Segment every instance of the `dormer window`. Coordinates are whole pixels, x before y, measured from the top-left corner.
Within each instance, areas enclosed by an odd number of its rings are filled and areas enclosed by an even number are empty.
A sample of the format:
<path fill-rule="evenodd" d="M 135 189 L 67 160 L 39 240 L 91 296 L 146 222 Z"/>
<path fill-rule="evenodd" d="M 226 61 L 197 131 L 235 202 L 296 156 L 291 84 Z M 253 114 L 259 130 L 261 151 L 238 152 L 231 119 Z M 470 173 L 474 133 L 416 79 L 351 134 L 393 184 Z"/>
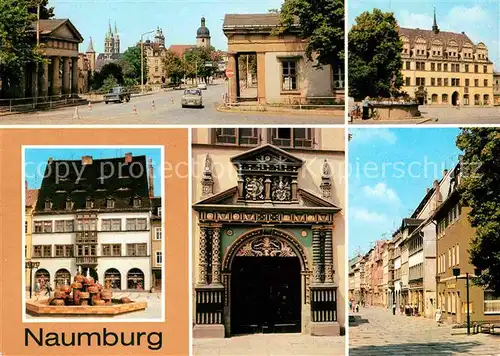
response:
<path fill-rule="evenodd" d="M 71 199 L 67 199 L 65 205 L 65 209 L 68 210 L 72 210 L 73 206 L 73 201 Z"/>
<path fill-rule="evenodd" d="M 93 202 L 91 198 L 89 196 L 86 200 L 85 208 L 88 209 L 94 208 L 93 207 Z"/>
<path fill-rule="evenodd" d="M 111 209 L 113 209 L 115 207 L 115 203 L 114 199 L 110 198 L 107 198 L 106 201 L 106 208 Z"/>
<path fill-rule="evenodd" d="M 51 210 L 52 208 L 52 202 L 50 200 L 46 200 L 45 202 L 44 209 L 47 210 Z"/>
<path fill-rule="evenodd" d="M 142 206 L 142 201 L 140 197 L 135 197 L 133 200 L 133 204 L 134 208 L 138 208 Z"/>
<path fill-rule="evenodd" d="M 161 217 L 161 207 L 158 207 L 157 210 L 157 216 Z"/>

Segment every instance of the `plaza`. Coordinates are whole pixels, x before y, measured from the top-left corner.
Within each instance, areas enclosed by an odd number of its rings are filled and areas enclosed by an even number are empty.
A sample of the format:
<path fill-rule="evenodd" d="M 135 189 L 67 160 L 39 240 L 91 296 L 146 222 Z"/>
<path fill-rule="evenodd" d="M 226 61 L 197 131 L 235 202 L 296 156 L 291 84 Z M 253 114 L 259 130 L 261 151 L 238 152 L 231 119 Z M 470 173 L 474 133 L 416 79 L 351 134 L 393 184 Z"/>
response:
<path fill-rule="evenodd" d="M 389 354 L 398 355 L 487 355 L 500 356 L 500 336 L 484 334 L 466 335 L 449 325 L 444 324 L 438 325 L 436 321 L 422 317 L 405 316 L 401 314 L 392 315 L 392 311 L 379 307 L 361 307 L 360 312 L 353 315 L 349 324 L 349 355 L 353 356 L 368 355 L 385 355 Z"/>

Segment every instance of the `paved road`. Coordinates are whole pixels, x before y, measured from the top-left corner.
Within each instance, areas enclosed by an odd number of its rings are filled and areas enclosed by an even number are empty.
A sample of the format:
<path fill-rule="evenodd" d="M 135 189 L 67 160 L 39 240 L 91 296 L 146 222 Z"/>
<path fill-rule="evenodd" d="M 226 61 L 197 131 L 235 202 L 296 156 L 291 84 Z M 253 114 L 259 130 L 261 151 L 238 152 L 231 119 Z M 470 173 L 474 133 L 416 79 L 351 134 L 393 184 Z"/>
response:
<path fill-rule="evenodd" d="M 155 124 L 170 125 L 247 124 L 343 124 L 345 118 L 341 117 L 333 118 L 328 116 L 296 114 L 260 113 L 220 112 L 215 109 L 216 104 L 222 100 L 222 96 L 226 89 L 225 84 L 215 84 L 209 86 L 207 90 L 203 92 L 204 103 L 205 107 L 201 109 L 193 108 L 182 108 L 180 101 L 183 91 L 163 91 L 150 95 L 138 97 L 133 97 L 129 103 L 108 104 L 102 103 L 94 104 L 91 111 L 86 105 L 77 107 L 80 119 L 74 119 L 75 107 L 65 108 L 49 111 L 42 111 L 18 115 L 0 116 L 0 125 L 20 125 L 24 124 L 35 125 L 43 124 L 58 125 L 81 125 L 85 124 L 104 125 L 116 124 L 123 125 L 151 125 Z M 155 110 L 151 109 L 153 100 L 155 104 Z M 136 113 L 132 112 L 135 105 Z"/>
<path fill-rule="evenodd" d="M 384 355 L 396 355 L 429 356 L 438 355 L 442 356 L 455 355 L 479 355 L 500 356 L 500 336 L 492 336 L 484 334 L 472 335 L 451 335 L 451 325 L 444 325 L 438 326 L 434 320 L 417 317 L 411 317 L 400 315 L 393 316 L 387 309 L 377 307 L 362 308 L 356 316 L 356 322 L 349 324 L 349 356 Z"/>
<path fill-rule="evenodd" d="M 417 124 L 430 125 L 434 124 L 447 125 L 478 124 L 476 125 L 491 124 L 500 124 L 500 107 L 474 108 L 467 108 L 461 107 L 460 109 L 454 108 L 438 108 L 425 106 L 421 106 L 419 109 L 423 117 L 419 119 L 401 120 L 356 120 L 351 124 L 360 125 L 384 125 Z"/>
<path fill-rule="evenodd" d="M 331 337 L 316 337 L 307 335 L 295 334 L 256 334 L 220 339 L 193 339 L 193 356 L 226 355 L 230 356 L 241 355 L 269 356 L 274 355 L 298 355 L 303 356 L 326 355 L 332 356 L 345 355 L 345 336 Z"/>

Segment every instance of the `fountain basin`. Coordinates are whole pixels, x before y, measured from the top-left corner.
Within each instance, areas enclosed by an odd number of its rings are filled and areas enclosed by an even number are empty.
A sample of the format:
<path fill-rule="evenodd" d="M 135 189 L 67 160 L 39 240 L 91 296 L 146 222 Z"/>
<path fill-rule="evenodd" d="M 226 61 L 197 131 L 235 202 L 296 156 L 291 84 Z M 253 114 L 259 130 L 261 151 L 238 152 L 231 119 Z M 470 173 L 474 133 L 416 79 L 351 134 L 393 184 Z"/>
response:
<path fill-rule="evenodd" d="M 42 301 L 26 301 L 26 313 L 35 316 L 82 316 L 111 316 L 147 309 L 147 302 L 135 302 L 95 306 L 83 306 L 79 305 L 75 306 L 67 306 L 63 305 L 59 306 L 55 305 L 49 305 L 47 300 Z"/>

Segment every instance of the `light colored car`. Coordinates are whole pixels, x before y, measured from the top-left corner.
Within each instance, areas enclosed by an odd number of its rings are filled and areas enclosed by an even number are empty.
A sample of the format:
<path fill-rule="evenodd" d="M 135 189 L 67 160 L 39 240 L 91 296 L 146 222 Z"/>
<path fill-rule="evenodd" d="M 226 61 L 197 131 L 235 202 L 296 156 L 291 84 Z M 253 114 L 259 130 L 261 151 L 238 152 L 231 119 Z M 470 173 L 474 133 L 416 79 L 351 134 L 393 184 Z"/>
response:
<path fill-rule="evenodd" d="M 205 83 L 199 83 L 197 87 L 198 89 L 203 90 L 207 90 L 207 84 Z"/>
<path fill-rule="evenodd" d="M 197 107 L 202 108 L 203 106 L 202 93 L 200 89 L 186 89 L 182 97 L 181 102 L 183 108 L 188 107 Z"/>

